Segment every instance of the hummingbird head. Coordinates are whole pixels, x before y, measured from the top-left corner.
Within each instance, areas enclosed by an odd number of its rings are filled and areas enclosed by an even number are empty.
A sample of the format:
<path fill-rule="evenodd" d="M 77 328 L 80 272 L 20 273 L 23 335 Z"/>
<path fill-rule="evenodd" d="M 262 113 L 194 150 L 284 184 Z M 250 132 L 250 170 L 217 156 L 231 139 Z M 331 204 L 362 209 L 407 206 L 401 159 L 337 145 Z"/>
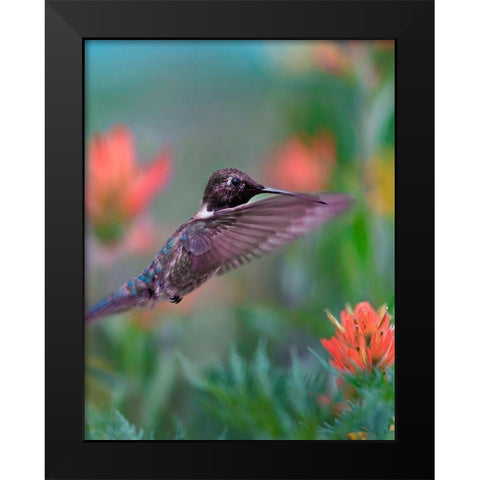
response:
<path fill-rule="evenodd" d="M 232 168 L 225 168 L 220 170 L 213 172 L 206 185 L 202 199 L 202 204 L 205 205 L 208 211 L 214 211 L 237 206 L 248 202 L 254 196 L 260 193 L 264 190 L 264 186 L 257 183 L 242 171 Z"/>
<path fill-rule="evenodd" d="M 303 198 L 323 204 L 325 202 L 303 194 L 281 190 L 266 187 L 256 182 L 246 174 L 238 169 L 230 168 L 225 168 L 220 170 L 213 172 L 208 181 L 202 199 L 202 205 L 210 212 L 233 207 L 246 203 L 253 197 L 258 194 L 265 193 L 279 194 L 293 196 Z"/>

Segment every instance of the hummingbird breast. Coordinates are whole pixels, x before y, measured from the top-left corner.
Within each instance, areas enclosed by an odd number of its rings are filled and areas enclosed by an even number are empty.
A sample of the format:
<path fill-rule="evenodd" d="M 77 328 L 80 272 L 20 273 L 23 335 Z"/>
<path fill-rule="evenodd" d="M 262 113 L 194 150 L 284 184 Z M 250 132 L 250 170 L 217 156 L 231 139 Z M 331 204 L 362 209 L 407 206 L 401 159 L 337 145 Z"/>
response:
<path fill-rule="evenodd" d="M 170 298 L 178 296 L 182 297 L 196 289 L 214 275 L 218 269 L 217 268 L 207 271 L 198 272 L 192 270 L 192 253 L 185 248 L 183 236 L 186 234 L 182 229 L 178 229 L 174 236 L 169 239 L 165 247 L 162 248 L 154 261 L 155 267 L 157 271 L 162 270 L 161 280 L 161 289 L 166 297 Z"/>

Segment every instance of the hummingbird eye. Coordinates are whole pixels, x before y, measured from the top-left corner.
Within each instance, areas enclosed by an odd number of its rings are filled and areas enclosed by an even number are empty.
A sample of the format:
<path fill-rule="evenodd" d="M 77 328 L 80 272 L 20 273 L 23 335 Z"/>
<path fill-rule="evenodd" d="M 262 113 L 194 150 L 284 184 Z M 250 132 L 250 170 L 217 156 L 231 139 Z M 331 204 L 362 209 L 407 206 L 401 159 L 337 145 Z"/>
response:
<path fill-rule="evenodd" d="M 236 177 L 231 177 L 233 178 L 229 179 L 229 183 L 235 187 L 238 187 L 240 185 L 241 181 L 240 179 Z"/>

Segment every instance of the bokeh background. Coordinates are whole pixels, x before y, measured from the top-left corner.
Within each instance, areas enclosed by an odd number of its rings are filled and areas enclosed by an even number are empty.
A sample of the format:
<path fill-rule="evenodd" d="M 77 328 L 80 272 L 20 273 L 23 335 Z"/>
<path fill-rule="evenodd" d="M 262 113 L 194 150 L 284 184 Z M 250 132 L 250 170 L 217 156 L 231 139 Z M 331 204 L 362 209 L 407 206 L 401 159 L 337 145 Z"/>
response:
<path fill-rule="evenodd" d="M 260 183 L 274 187 L 299 191 L 335 190 L 349 193 L 357 199 L 354 208 L 322 229 L 268 257 L 211 280 L 176 305 L 161 303 L 150 310 L 138 310 L 111 317 L 86 327 L 86 438 L 218 439 L 309 438 L 338 438 L 320 426 L 334 422 L 335 415 L 315 396 L 331 389 L 331 379 L 316 357 L 329 358 L 318 340 L 334 334 L 324 309 L 338 316 L 345 305 L 368 301 L 376 308 L 386 304 L 394 317 L 394 41 L 120 41 L 88 40 L 85 47 L 86 237 L 86 298 L 89 305 L 115 290 L 118 286 L 143 270 L 173 231 L 196 212 L 208 177 L 216 168 L 233 167 L 243 170 Z M 296 403 L 303 393 L 308 404 L 302 428 L 295 420 Z"/>

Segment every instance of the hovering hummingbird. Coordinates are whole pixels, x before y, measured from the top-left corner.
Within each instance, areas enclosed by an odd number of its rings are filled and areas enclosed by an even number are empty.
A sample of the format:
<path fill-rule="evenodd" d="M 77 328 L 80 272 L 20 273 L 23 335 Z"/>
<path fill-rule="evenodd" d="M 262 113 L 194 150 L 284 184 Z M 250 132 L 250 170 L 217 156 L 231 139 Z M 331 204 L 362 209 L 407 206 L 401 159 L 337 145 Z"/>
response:
<path fill-rule="evenodd" d="M 153 260 L 140 274 L 124 284 L 114 293 L 89 308 L 86 314 L 86 321 L 91 322 L 110 315 L 136 307 L 151 306 L 159 300 L 169 300 L 173 303 L 179 303 L 185 295 L 197 288 L 215 274 L 220 275 L 242 265 L 246 262 L 275 250 L 313 230 L 342 212 L 348 209 L 353 199 L 345 194 L 328 192 L 311 194 L 296 193 L 263 186 L 241 171 L 233 168 L 225 168 L 214 172 L 210 177 L 203 194 L 200 208 L 195 215 L 177 229 Z M 253 196 L 266 193 L 275 195 L 255 202 L 247 203 Z"/>

